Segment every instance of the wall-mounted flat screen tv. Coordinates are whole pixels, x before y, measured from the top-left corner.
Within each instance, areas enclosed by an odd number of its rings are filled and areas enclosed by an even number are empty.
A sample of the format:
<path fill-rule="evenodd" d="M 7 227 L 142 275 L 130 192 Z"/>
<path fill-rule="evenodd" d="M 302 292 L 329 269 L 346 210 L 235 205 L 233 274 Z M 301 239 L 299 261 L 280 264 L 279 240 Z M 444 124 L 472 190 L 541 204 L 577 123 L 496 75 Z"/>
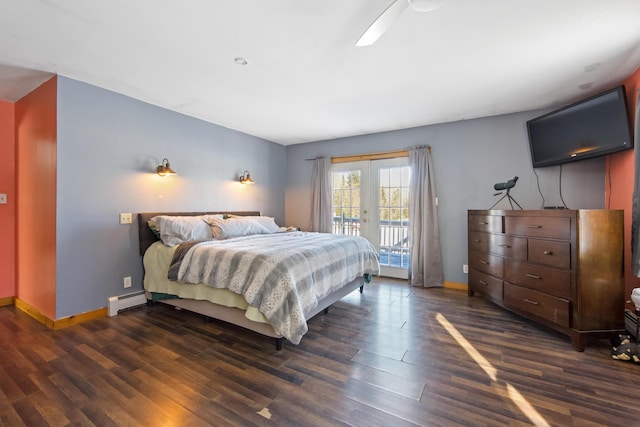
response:
<path fill-rule="evenodd" d="M 623 85 L 591 97 L 528 121 L 527 125 L 533 168 L 561 164 L 608 154 L 632 148 L 633 144 L 627 113 L 625 91 Z"/>

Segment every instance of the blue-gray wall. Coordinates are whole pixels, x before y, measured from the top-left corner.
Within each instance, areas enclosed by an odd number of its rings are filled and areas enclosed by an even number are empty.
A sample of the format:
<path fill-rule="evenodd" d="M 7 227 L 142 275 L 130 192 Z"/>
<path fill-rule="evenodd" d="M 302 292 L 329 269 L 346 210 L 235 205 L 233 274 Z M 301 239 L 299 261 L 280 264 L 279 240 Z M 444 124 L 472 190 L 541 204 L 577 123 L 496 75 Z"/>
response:
<path fill-rule="evenodd" d="M 495 201 L 493 185 L 518 175 L 520 179 L 511 193 L 525 209 L 539 209 L 542 205 L 530 159 L 525 122 L 544 111 L 520 113 L 284 147 L 280 145 L 192 118 L 67 78 L 58 76 L 57 277 L 57 317 L 61 318 L 104 307 L 108 297 L 142 290 L 142 270 L 137 238 L 137 224 L 119 225 L 119 213 L 152 211 L 255 210 L 274 217 L 279 224 L 308 228 L 310 220 L 310 180 L 312 164 L 304 159 L 319 156 L 336 156 L 402 149 L 421 144 L 432 145 L 439 200 L 439 218 L 446 281 L 466 283 L 467 278 L 462 272 L 462 264 L 467 263 L 466 210 L 489 208 Z M 605 208 L 604 159 L 600 158 L 563 166 L 562 185 L 564 200 L 570 208 Z M 537 169 L 546 205 L 562 205 L 559 190 L 559 167 Z M 161 178 L 152 172 L 165 156 L 180 176 Z M 257 182 L 255 186 L 240 186 L 236 177 L 246 168 Z M 123 289 L 123 276 L 132 276 L 133 288 Z"/>
<path fill-rule="evenodd" d="M 491 117 L 318 142 L 287 146 L 286 224 L 308 228 L 310 223 L 310 186 L 312 163 L 304 160 L 318 156 L 340 156 L 403 149 L 416 145 L 431 144 L 439 204 L 438 209 L 441 241 L 446 281 L 461 283 L 467 283 L 467 275 L 462 273 L 462 265 L 467 263 L 467 228 L 466 217 L 468 209 L 489 209 L 501 196 L 494 197 L 493 184 L 519 176 L 516 187 L 510 191 L 512 195 L 524 209 L 540 209 L 543 205 L 532 166 L 526 131 L 526 121 L 544 112 L 538 111 Z M 570 209 L 605 207 L 605 158 L 596 158 L 562 166 L 562 197 Z M 560 166 L 535 169 L 539 177 L 545 207 L 563 205 L 560 195 Z M 504 201 L 496 207 L 506 209 L 510 206 Z"/>
<path fill-rule="evenodd" d="M 274 216 L 279 224 L 284 222 L 284 193 L 286 174 L 286 154 L 283 146 L 138 101 L 97 87 L 59 76 L 58 80 L 57 199 L 57 270 L 57 317 L 61 318 L 104 307 L 108 297 L 142 290 L 142 269 L 137 240 L 137 224 L 119 225 L 119 213 L 154 211 L 259 210 L 265 215 Z M 179 176 L 161 178 L 153 172 L 165 156 Z M 236 178 L 244 170 L 249 170 L 256 184 L 252 186 L 241 186 Z M 123 288 L 123 276 L 132 276 L 133 287 Z"/>

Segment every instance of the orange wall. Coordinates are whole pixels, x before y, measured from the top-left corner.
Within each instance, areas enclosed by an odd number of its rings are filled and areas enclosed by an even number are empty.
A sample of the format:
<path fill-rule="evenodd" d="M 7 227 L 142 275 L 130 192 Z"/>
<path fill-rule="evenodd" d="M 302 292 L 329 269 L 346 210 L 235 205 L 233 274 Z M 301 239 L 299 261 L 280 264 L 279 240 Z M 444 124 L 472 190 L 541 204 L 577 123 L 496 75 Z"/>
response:
<path fill-rule="evenodd" d="M 17 278 L 16 297 L 36 308 L 52 319 L 56 318 L 56 193 L 57 78 L 53 77 L 17 102 L 15 108 L 17 191 Z"/>
<path fill-rule="evenodd" d="M 631 272 L 631 230 L 632 200 L 634 181 L 634 151 L 640 148 L 640 141 L 634 141 L 634 150 L 628 150 L 610 156 L 608 166 L 606 188 L 611 188 L 611 193 L 608 198 L 610 203 L 607 207 L 613 209 L 624 209 L 625 237 L 625 296 L 628 300 L 633 288 L 640 287 L 640 280 Z M 640 86 L 640 68 L 624 81 L 626 91 L 631 123 L 633 127 L 635 120 L 635 107 L 637 100 L 637 93 Z"/>
<path fill-rule="evenodd" d="M 15 147 L 15 133 L 14 129 L 15 115 L 15 104 L 7 102 L 0 101 L 0 192 L 7 195 L 8 204 L 0 204 L 0 298 L 11 297 L 15 296 L 16 284 L 15 243 L 16 210 Z"/>

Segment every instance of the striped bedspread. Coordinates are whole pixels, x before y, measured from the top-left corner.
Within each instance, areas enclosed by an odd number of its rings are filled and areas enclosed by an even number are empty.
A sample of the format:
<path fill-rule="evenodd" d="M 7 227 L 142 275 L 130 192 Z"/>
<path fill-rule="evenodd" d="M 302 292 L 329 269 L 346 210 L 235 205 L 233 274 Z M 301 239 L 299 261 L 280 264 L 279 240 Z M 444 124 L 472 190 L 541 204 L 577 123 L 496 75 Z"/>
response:
<path fill-rule="evenodd" d="M 249 304 L 259 309 L 277 332 L 297 345 L 308 329 L 304 313 L 316 307 L 319 300 L 357 278 L 367 274 L 379 274 L 379 263 L 377 251 L 367 240 L 362 237 L 302 232 L 288 232 L 240 237 L 231 239 L 186 243 L 177 248 L 169 272 L 169 280 L 185 283 L 199 283 L 218 288 L 225 288 L 244 296 Z"/>

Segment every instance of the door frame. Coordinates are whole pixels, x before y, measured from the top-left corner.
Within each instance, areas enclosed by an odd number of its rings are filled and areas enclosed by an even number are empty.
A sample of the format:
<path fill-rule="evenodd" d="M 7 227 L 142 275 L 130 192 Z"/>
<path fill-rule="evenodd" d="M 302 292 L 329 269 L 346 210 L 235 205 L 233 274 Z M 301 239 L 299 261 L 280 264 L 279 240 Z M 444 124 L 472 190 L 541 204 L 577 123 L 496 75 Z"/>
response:
<path fill-rule="evenodd" d="M 379 254 L 380 252 L 380 235 L 378 218 L 380 209 L 379 204 L 379 178 L 378 167 L 401 167 L 408 166 L 408 157 L 394 157 L 396 158 L 377 159 L 335 163 L 332 164 L 330 170 L 332 174 L 331 186 L 332 196 L 332 216 L 333 214 L 333 172 L 360 171 L 360 210 L 359 235 L 371 242 Z M 408 278 L 408 268 L 388 266 L 381 266 L 381 275 L 389 277 L 404 279 Z"/>

